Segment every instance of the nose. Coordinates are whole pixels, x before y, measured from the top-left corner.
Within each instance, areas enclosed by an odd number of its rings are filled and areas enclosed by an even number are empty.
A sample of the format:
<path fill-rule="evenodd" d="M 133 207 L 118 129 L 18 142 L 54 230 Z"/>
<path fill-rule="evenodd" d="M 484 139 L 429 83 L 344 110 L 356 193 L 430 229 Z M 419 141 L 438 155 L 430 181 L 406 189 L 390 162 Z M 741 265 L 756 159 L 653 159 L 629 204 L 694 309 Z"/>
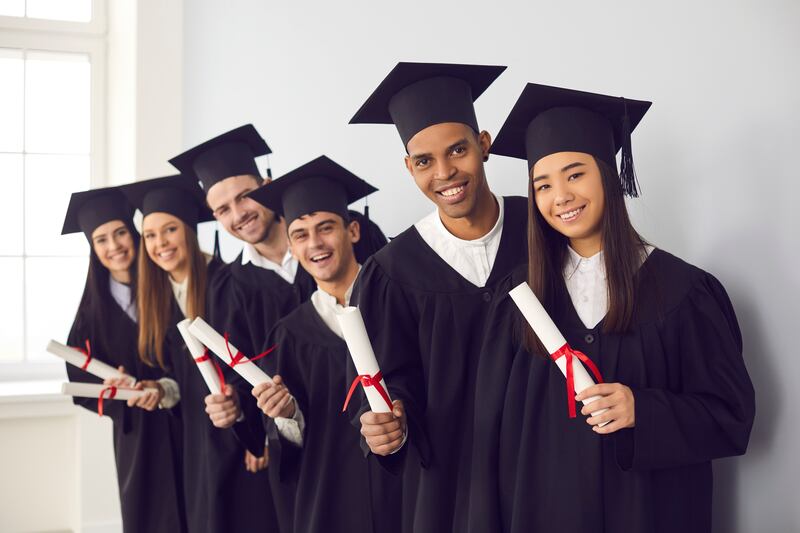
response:
<path fill-rule="evenodd" d="M 457 168 L 453 165 L 450 162 L 447 158 L 440 158 L 436 164 L 435 171 L 435 179 L 442 180 L 446 180 L 450 179 L 455 176 L 457 172 Z"/>
<path fill-rule="evenodd" d="M 568 188 L 560 186 L 555 187 L 554 203 L 558 206 L 562 206 L 567 204 L 574 199 L 574 195 L 570 192 Z"/>
<path fill-rule="evenodd" d="M 158 236 L 158 244 L 160 247 L 164 247 L 168 245 L 169 241 L 166 232 L 160 232 Z"/>

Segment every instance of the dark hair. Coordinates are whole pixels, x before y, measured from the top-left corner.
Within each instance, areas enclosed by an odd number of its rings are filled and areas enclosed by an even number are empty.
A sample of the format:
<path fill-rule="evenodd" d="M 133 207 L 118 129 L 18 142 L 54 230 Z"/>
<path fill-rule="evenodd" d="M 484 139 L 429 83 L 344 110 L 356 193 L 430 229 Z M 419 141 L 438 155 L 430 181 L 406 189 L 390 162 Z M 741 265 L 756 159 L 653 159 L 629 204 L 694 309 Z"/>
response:
<path fill-rule="evenodd" d="M 101 262 L 94 250 L 93 242 L 89 238 L 90 256 L 85 286 L 74 321 L 76 331 L 87 331 L 91 332 L 90 342 L 100 346 L 109 346 L 109 340 L 107 336 L 110 328 L 105 327 L 110 311 L 116 304 L 110 292 L 110 272 Z M 137 266 L 135 257 L 129 268 L 130 278 L 131 298 L 135 298 L 136 292 Z M 134 253 L 138 253 L 140 236 L 133 226 L 132 222 L 123 220 L 125 226 L 133 237 Z"/>
<path fill-rule="evenodd" d="M 636 286 L 635 276 L 639 269 L 646 242 L 636 231 L 630 222 L 620 181 L 617 171 L 605 162 L 595 158 L 600 171 L 605 203 L 601 221 L 603 256 L 607 276 L 609 309 L 603 321 L 603 331 L 609 333 L 620 333 L 628 330 L 632 319 Z M 563 269 L 567 256 L 568 238 L 554 229 L 546 222 L 536 206 L 532 181 L 529 179 L 528 255 L 528 283 L 536 295 L 551 314 L 559 312 L 566 292 L 563 282 Z M 541 342 L 529 327 L 525 327 L 523 341 L 526 348 L 532 353 L 548 354 Z"/>

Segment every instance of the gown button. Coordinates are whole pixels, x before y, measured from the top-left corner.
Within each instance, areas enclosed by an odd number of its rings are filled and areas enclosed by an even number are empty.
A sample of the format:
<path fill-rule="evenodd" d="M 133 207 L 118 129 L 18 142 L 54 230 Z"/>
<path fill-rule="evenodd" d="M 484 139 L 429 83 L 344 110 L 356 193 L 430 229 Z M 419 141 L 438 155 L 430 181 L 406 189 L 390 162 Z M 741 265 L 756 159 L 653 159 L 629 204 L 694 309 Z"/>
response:
<path fill-rule="evenodd" d="M 484 292 L 483 295 L 483 299 L 485 302 L 489 302 L 491 299 L 491 293 L 489 292 Z"/>
<path fill-rule="evenodd" d="M 595 340 L 594 335 L 591 334 L 587 334 L 584 338 L 585 342 L 588 344 L 592 344 L 594 341 Z"/>

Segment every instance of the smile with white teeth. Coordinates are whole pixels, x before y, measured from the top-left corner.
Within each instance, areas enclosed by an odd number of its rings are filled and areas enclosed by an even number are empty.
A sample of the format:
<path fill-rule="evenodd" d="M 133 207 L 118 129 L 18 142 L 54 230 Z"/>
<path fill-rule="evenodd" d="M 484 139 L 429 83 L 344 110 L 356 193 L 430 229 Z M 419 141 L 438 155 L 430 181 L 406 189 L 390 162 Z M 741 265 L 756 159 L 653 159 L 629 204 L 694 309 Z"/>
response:
<path fill-rule="evenodd" d="M 582 211 L 585 207 L 581 207 L 568 212 L 558 215 L 561 220 L 567 222 L 574 220 Z"/>
<path fill-rule="evenodd" d="M 310 258 L 311 261 L 316 263 L 317 262 L 323 261 L 327 259 L 332 256 L 332 253 L 328 252 L 317 254 Z"/>
<path fill-rule="evenodd" d="M 112 254 L 107 256 L 108 259 L 111 260 L 121 259 L 127 256 L 127 252 L 122 251 L 124 252 L 120 252 Z"/>
<path fill-rule="evenodd" d="M 459 185 L 461 186 L 452 187 L 452 188 L 441 191 L 440 190 L 440 194 L 446 197 L 450 197 L 458 194 L 464 190 L 464 185 Z"/>
<path fill-rule="evenodd" d="M 177 250 L 173 249 L 171 250 L 158 252 L 157 255 L 161 260 L 166 261 L 170 260 L 171 259 L 175 256 Z"/>
<path fill-rule="evenodd" d="M 248 227 L 255 221 L 257 217 L 255 216 L 251 216 L 253 217 L 248 218 L 245 222 L 239 225 L 236 229 L 238 230 L 242 230 Z"/>

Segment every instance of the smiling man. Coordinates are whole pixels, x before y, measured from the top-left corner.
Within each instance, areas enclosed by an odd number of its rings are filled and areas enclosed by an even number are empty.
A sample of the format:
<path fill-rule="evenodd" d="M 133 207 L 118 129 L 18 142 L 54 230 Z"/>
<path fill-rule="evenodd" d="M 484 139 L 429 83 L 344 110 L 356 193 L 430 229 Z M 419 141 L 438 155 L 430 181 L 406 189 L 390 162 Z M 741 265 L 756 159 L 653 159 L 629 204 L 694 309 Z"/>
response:
<path fill-rule="evenodd" d="M 217 329 L 228 333 L 232 342 L 244 353 L 251 356 L 265 344 L 267 334 L 277 321 L 308 299 L 315 288 L 315 282 L 291 254 L 283 220 L 273 212 L 248 197 L 248 193 L 268 184 L 261 176 L 254 158 L 271 153 L 270 148 L 252 125 L 248 124 L 213 138 L 173 158 L 169 161 L 184 174 L 195 176 L 202 185 L 208 205 L 217 221 L 232 235 L 244 243 L 242 252 L 234 261 L 220 269 L 210 282 L 208 320 Z M 213 424 L 221 428 L 233 427 L 252 452 L 246 459 L 250 471 L 266 467 L 269 456 L 260 415 L 249 392 L 249 386 L 241 381 L 236 374 L 230 373 L 230 381 L 243 390 L 243 395 L 230 388 L 222 395 L 209 395 L 206 399 L 206 409 Z M 293 491 L 284 487 L 277 491 L 278 483 L 276 472 L 270 472 L 270 482 L 281 531 L 292 531 Z M 244 415 L 248 423 L 233 424 Z M 279 455 L 279 446 L 272 448 L 272 456 Z M 265 531 L 274 531 L 276 526 L 265 525 Z M 277 444 L 277 435 L 272 434 L 272 442 Z"/>
<path fill-rule="evenodd" d="M 401 234 L 365 264 L 355 290 L 384 378 L 395 401 L 393 413 L 372 413 L 363 401 L 361 414 L 354 419 L 370 449 L 389 470 L 403 470 L 403 531 L 466 531 L 471 429 L 476 387 L 476 373 L 484 323 L 496 284 L 517 265 L 526 261 L 527 200 L 521 197 L 498 198 L 489 188 L 484 167 L 491 144 L 491 135 L 478 127 L 473 103 L 506 67 L 416 63 L 398 63 L 352 119 L 351 123 L 395 123 L 406 150 L 405 164 L 420 191 L 435 205 L 435 211 Z"/>
<path fill-rule="evenodd" d="M 359 436 L 341 410 L 346 388 L 347 365 L 350 358 L 336 315 L 348 302 L 359 268 L 353 246 L 361 240 L 361 225 L 348 212 L 347 205 L 377 190 L 327 157 L 322 156 L 277 179 L 268 187 L 253 192 L 251 196 L 285 217 L 292 253 L 314 278 L 319 287 L 308 301 L 280 321 L 270 336 L 268 345 L 277 347 L 261 364 L 277 384 L 262 384 L 252 390 L 260 408 L 268 417 L 300 420 L 297 433 L 286 435 L 294 446 L 303 448 L 299 454 L 283 454 L 279 467 L 283 476 L 297 479 L 295 533 L 336 532 L 363 533 L 399 531 L 399 478 L 388 473 L 372 461 L 365 460 L 359 448 Z"/>

